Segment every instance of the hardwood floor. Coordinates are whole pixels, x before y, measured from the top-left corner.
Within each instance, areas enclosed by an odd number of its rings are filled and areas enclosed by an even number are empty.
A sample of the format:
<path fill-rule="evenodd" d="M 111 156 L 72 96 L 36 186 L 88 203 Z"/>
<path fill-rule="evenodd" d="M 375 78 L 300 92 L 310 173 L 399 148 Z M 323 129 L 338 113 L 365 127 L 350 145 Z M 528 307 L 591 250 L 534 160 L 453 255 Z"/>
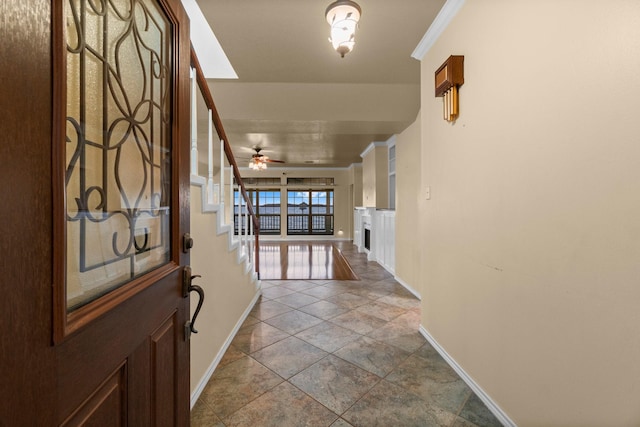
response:
<path fill-rule="evenodd" d="M 340 250 L 331 242 L 260 242 L 260 261 L 261 279 L 266 280 L 359 280 Z"/>

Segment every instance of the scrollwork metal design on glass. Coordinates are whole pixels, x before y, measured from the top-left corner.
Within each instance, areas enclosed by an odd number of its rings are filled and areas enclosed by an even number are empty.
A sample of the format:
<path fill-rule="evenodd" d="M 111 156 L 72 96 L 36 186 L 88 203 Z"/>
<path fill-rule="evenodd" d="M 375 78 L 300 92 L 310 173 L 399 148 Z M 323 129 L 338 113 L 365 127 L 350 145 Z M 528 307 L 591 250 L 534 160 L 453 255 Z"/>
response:
<path fill-rule="evenodd" d="M 66 176 L 67 216 L 67 289 L 69 309 L 77 308 L 137 276 L 169 261 L 171 162 L 171 27 L 162 10 L 154 0 L 69 0 L 66 4 L 67 76 L 67 153 Z"/>

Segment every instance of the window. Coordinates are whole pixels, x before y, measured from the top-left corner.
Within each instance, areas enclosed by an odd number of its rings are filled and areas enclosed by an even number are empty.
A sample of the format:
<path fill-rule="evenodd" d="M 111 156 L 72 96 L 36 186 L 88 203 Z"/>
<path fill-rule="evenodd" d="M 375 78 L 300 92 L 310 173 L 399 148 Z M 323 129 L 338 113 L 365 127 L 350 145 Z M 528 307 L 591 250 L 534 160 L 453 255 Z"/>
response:
<path fill-rule="evenodd" d="M 288 216 L 287 221 L 287 235 L 333 235 L 334 206 L 333 190 L 318 191 L 308 190 L 303 191 L 295 190 L 288 190 L 287 209 Z"/>
<path fill-rule="evenodd" d="M 246 190 L 254 208 L 260 224 L 260 235 L 280 235 L 281 225 L 280 190 Z M 243 201 L 242 211 L 240 212 L 239 205 L 241 196 L 239 191 L 234 191 L 234 231 L 236 235 L 244 232 L 247 225 L 246 206 Z M 239 212 L 242 216 L 241 220 L 239 217 Z"/>

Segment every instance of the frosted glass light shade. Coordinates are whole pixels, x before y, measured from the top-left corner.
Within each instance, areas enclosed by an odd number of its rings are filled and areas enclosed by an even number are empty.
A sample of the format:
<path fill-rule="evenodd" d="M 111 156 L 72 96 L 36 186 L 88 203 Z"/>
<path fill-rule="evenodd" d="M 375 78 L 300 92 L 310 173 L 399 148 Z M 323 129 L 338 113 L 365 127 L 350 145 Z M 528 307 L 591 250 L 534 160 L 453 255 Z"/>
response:
<path fill-rule="evenodd" d="M 338 0 L 328 6 L 326 13 L 326 17 L 327 21 L 331 27 L 331 31 L 329 39 L 336 51 L 343 57 L 347 53 L 353 50 L 355 43 L 355 34 L 361 14 L 361 10 L 359 5 L 353 1 L 349 0 Z"/>

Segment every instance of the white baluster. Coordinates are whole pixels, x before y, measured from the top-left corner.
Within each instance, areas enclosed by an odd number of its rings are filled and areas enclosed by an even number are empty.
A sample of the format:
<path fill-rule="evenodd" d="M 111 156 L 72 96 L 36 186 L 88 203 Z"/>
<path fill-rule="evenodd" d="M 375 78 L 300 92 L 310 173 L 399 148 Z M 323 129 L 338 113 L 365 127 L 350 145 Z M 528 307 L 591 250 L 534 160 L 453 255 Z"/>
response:
<path fill-rule="evenodd" d="M 198 175 L 198 159 L 197 136 L 197 88 L 196 73 L 195 69 L 191 68 L 191 175 L 194 176 Z"/>
<path fill-rule="evenodd" d="M 229 170 L 230 172 L 229 180 L 230 184 L 229 186 L 230 188 L 229 190 L 231 203 L 232 207 L 235 203 L 234 186 L 234 178 L 233 169 L 231 166 Z"/>
<path fill-rule="evenodd" d="M 208 198 L 207 203 L 211 205 L 214 201 L 214 194 L 213 171 L 213 137 L 212 114 L 212 110 L 208 108 L 208 173 L 207 194 Z"/>
<path fill-rule="evenodd" d="M 224 153 L 224 141 L 220 139 L 220 189 L 221 187 L 220 194 L 220 204 L 224 206 L 224 187 L 225 183 L 224 174 L 224 168 L 225 164 L 224 159 L 225 158 Z M 230 203 L 233 207 L 233 198 L 230 199 Z M 230 185 L 232 188 L 233 181 L 230 181 Z"/>
<path fill-rule="evenodd" d="M 249 221 L 249 230 L 248 249 L 249 247 L 248 254 L 248 259 L 252 266 L 253 264 L 253 245 L 254 239 L 252 238 L 254 230 L 253 229 L 253 221 Z"/>
<path fill-rule="evenodd" d="M 245 212 L 245 231 L 244 229 L 245 253 L 249 254 L 248 253 L 248 245 L 249 225 L 249 215 L 248 206 Z"/>
<path fill-rule="evenodd" d="M 239 192 L 238 203 L 238 240 L 240 241 L 240 245 L 242 242 L 242 218 L 243 220 L 242 209 L 244 200 L 240 193 Z"/>

